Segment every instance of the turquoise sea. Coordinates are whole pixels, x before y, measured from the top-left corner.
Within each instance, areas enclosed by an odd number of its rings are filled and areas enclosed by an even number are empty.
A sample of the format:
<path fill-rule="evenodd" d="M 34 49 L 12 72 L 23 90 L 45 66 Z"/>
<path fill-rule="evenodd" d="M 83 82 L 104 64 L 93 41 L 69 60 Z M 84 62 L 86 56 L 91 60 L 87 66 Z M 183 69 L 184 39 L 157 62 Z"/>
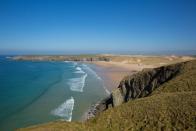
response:
<path fill-rule="evenodd" d="M 17 128 L 53 121 L 61 119 L 68 121 L 77 121 L 81 120 L 84 114 L 90 106 L 108 95 L 108 94 L 100 77 L 94 72 L 93 68 L 97 68 L 93 65 L 73 62 L 68 62 L 64 61 L 60 62 L 48 61 L 43 62 L 21 61 L 14 61 L 5 56 L 0 56 L 0 131 L 8 131 L 13 130 Z"/>

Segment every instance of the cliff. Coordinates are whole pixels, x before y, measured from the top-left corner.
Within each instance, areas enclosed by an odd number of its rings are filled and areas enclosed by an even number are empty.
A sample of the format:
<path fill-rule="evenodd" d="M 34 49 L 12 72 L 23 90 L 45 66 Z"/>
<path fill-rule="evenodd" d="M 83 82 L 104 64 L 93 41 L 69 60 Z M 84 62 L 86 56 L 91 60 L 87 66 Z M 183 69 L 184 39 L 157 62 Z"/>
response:
<path fill-rule="evenodd" d="M 112 91 L 111 96 L 103 100 L 98 104 L 94 113 L 95 114 L 96 114 L 105 110 L 111 107 L 117 106 L 130 100 L 133 100 L 138 98 L 145 97 L 149 95 L 158 87 L 169 80 L 174 78 L 178 75 L 179 75 L 188 68 L 189 68 L 190 72 L 193 68 L 195 68 L 193 64 L 194 62 L 184 62 L 180 63 L 169 65 L 151 69 L 145 69 L 142 71 L 137 73 L 130 76 L 126 76 L 120 83 L 118 88 Z M 186 90 L 186 86 L 182 88 Z M 192 86 L 190 87 L 192 87 L 196 86 L 196 85 Z"/>
<path fill-rule="evenodd" d="M 121 82 L 118 88 L 112 92 L 112 96 L 113 106 L 117 106 L 123 103 L 124 102 L 138 98 L 145 97 L 152 93 L 154 90 L 162 84 L 168 81 L 178 75 L 183 69 L 186 66 L 187 62 L 183 62 L 185 63 L 181 63 L 165 66 L 152 69 L 145 69 L 142 71 L 134 75 L 125 77 Z"/>
<path fill-rule="evenodd" d="M 196 66 L 196 61 L 194 60 L 188 62 L 184 62 L 152 69 L 146 69 L 138 73 L 131 76 L 126 76 L 121 82 L 118 88 L 111 93 L 111 96 L 100 102 L 96 108 L 96 117 L 90 119 L 83 123 L 75 122 L 68 123 L 68 122 L 59 121 L 32 127 L 26 128 L 20 130 L 123 130 L 121 131 L 128 130 L 196 130 Z M 115 108 L 108 108 L 113 107 Z"/>

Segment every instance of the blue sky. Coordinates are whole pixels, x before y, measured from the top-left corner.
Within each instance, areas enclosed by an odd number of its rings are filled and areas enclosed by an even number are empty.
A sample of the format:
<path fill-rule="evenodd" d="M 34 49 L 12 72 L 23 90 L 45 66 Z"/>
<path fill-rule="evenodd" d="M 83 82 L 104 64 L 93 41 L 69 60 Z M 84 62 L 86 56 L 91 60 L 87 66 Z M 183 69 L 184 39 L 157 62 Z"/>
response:
<path fill-rule="evenodd" d="M 33 53 L 59 53 L 80 52 L 84 53 L 103 52 L 112 52 L 121 51 L 127 52 L 131 51 L 135 52 L 153 52 L 176 51 L 187 52 L 191 50 L 193 53 L 196 49 L 196 0 L 190 0 L 139 0 L 61 0 L 0 0 L 0 54 L 5 53 Z"/>

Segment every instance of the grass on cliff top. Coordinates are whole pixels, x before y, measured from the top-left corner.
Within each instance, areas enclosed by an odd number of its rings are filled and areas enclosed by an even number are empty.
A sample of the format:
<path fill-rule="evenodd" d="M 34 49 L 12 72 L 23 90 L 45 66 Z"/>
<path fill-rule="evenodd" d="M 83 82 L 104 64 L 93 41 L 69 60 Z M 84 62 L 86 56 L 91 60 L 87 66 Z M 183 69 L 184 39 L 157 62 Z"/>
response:
<path fill-rule="evenodd" d="M 155 94 L 171 92 L 179 92 L 192 91 L 196 91 L 196 60 L 192 60 L 194 61 L 187 62 L 185 66 L 176 77 L 169 81 L 165 83 L 155 90 L 152 94 L 152 95 Z"/>
<path fill-rule="evenodd" d="M 19 130 L 26 131 L 32 130 L 45 131 L 51 130 L 80 131 L 86 130 L 93 131 L 103 131 L 107 130 L 112 131 L 124 131 L 129 130 L 133 131 L 142 130 L 150 130 L 148 131 L 157 130 L 166 130 L 164 131 L 171 130 L 196 130 L 196 61 L 192 61 L 185 65 L 184 69 L 180 72 L 178 76 L 160 86 L 160 87 L 151 94 L 151 96 L 134 100 L 135 101 L 130 101 L 117 107 L 109 109 L 106 111 L 100 114 L 95 118 L 91 119 L 84 123 L 74 122 L 69 123 L 69 122 L 58 121 L 32 127 L 21 129 Z"/>
<path fill-rule="evenodd" d="M 73 122 L 71 123 L 59 121 L 60 122 L 54 122 L 38 126 L 27 128 L 23 131 L 36 130 L 44 131 L 53 130 L 58 130 L 75 131 L 80 130 L 100 131 L 109 130 L 113 131 L 140 130 L 150 130 L 148 131 L 157 130 L 194 130 L 196 127 L 196 111 L 195 113 L 196 105 L 196 92 L 185 92 L 181 93 L 168 93 L 157 95 L 150 96 L 150 97 L 138 99 L 134 101 L 129 102 L 120 106 L 106 111 L 96 118 L 90 120 L 85 123 L 81 123 Z"/>

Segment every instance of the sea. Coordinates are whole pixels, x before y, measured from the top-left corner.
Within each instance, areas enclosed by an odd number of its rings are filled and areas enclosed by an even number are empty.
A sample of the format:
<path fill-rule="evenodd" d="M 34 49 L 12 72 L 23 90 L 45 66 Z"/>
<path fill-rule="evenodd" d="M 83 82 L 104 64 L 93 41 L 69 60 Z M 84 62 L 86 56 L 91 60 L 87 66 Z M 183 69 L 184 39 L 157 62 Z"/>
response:
<path fill-rule="evenodd" d="M 97 75 L 97 73 L 93 70 L 97 67 L 95 65 L 84 63 L 79 62 L 57 61 L 15 61 L 11 59 L 7 56 L 0 56 L 0 131 L 11 131 L 15 129 L 33 125 L 40 124 L 52 121 L 60 120 L 71 121 L 81 121 L 84 117 L 84 115 L 91 105 L 95 104 L 102 99 L 109 95 L 109 93 L 106 88 L 101 77 Z"/>

